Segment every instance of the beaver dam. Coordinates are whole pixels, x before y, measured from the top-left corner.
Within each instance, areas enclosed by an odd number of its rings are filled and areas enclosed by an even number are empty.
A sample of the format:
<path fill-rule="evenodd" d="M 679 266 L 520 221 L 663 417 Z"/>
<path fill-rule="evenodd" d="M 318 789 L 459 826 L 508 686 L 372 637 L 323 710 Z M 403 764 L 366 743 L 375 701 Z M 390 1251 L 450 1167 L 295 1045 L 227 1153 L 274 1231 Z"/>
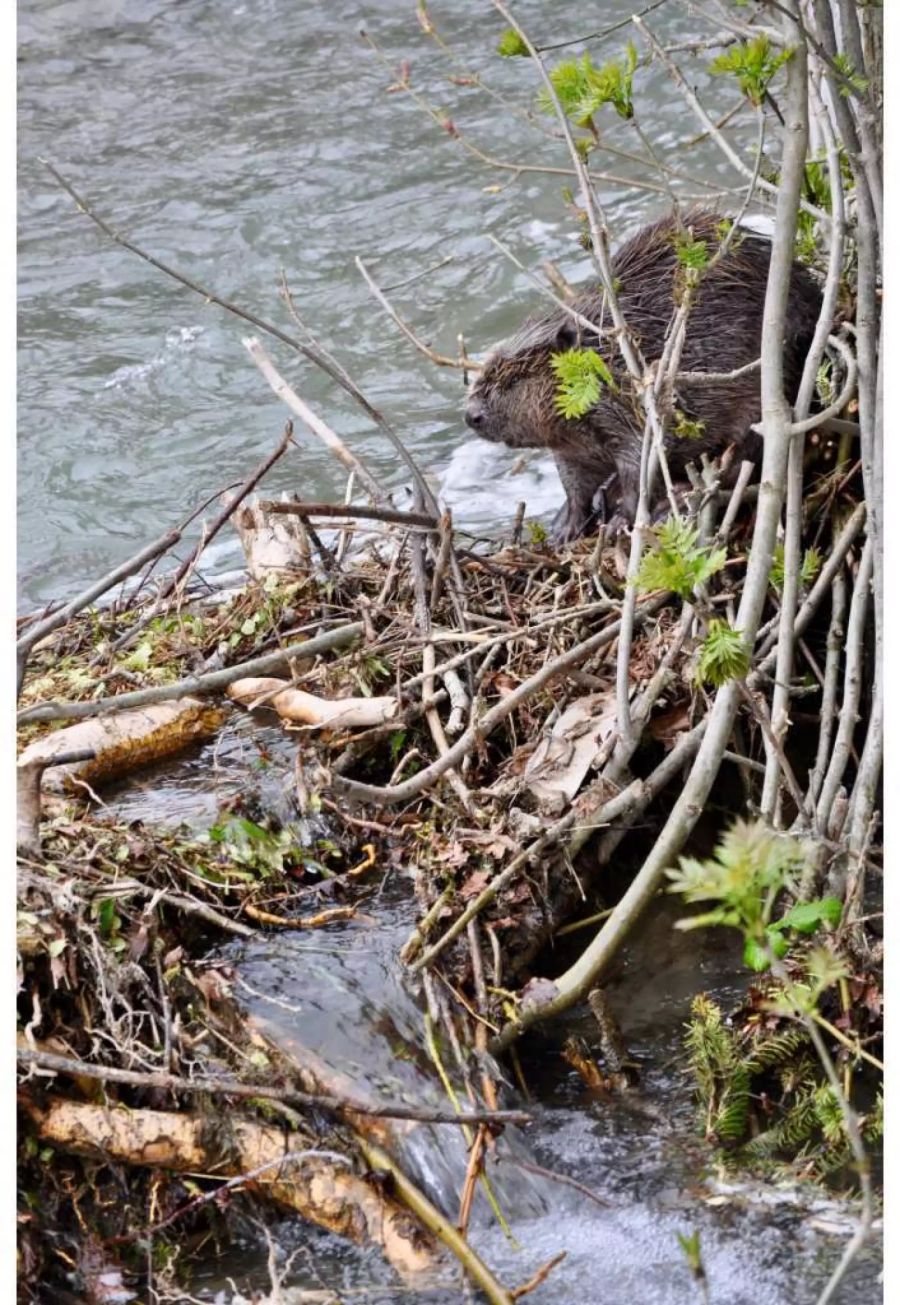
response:
<path fill-rule="evenodd" d="M 269 456 L 238 485 L 198 487 L 196 510 L 75 597 L 18 620 L 19 1286 L 24 1301 L 551 1301 L 854 1303 L 877 1299 L 882 1092 L 881 766 L 883 710 L 879 305 L 880 219 L 877 52 L 869 12 L 857 36 L 868 78 L 852 75 L 823 4 L 798 35 L 793 4 L 760 7 L 777 31 L 735 22 L 720 44 L 755 121 L 774 86 L 784 130 L 766 168 L 760 145 L 727 212 L 681 205 L 634 236 L 629 261 L 656 242 L 662 261 L 619 263 L 592 172 L 601 157 L 600 108 L 631 123 L 635 49 L 601 79 L 589 61 L 547 66 L 514 15 L 495 0 L 508 28 L 500 49 L 536 73 L 578 193 L 569 198 L 596 266 L 590 293 L 580 296 L 550 267 L 551 308 L 485 361 L 424 346 L 362 264 L 373 294 L 412 344 L 471 383 L 467 420 L 486 439 L 554 451 L 565 500 L 553 538 L 521 502 L 485 536 L 460 528 L 400 433 L 301 322 L 285 284 L 295 336 L 184 276 L 114 228 L 53 164 L 51 173 L 106 237 L 245 324 L 248 384 L 264 380 L 292 413 Z M 403 503 L 284 376 L 260 338 L 268 333 L 328 376 L 402 461 L 411 488 Z M 343 502 L 267 496 L 264 479 L 309 437 L 348 474 Z M 225 582 L 207 577 L 210 544 L 236 531 L 246 568 Z M 646 51 L 703 112 L 675 63 L 639 16 Z M 743 224 L 750 205 L 775 212 L 770 243 L 749 235 Z M 593 109 L 571 91 L 576 74 L 591 84 Z M 403 68 L 392 91 L 414 90 Z"/>

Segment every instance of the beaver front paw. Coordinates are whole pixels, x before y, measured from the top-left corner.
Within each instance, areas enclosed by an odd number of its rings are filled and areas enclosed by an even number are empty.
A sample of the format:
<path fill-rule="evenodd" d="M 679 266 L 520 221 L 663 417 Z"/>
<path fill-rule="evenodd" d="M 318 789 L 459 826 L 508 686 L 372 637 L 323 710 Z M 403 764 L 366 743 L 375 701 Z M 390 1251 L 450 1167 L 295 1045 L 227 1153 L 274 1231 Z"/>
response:
<path fill-rule="evenodd" d="M 597 524 L 597 514 L 590 507 L 586 508 L 574 505 L 567 501 L 562 506 L 556 515 L 550 528 L 550 539 L 558 546 L 568 545 L 586 534 Z"/>

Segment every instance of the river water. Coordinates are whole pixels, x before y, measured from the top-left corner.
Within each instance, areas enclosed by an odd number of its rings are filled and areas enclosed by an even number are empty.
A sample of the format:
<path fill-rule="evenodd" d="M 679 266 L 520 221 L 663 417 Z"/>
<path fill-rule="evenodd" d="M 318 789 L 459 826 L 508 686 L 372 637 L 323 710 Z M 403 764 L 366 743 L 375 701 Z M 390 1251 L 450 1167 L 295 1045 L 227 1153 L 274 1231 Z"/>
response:
<path fill-rule="evenodd" d="M 20 162 L 19 576 L 23 608 L 70 593 L 133 553 L 218 488 L 243 478 L 275 445 L 287 414 L 241 346 L 251 329 L 109 241 L 76 207 L 38 160 L 47 157 L 112 225 L 204 285 L 296 334 L 278 289 L 283 268 L 301 317 L 388 416 L 466 525 L 497 528 L 525 497 L 533 514 L 549 511 L 562 497 L 544 462 L 509 479 L 513 456 L 473 441 L 462 421 L 462 373 L 438 369 L 402 339 L 369 292 L 353 262 L 360 255 L 422 338 L 453 355 L 460 332 L 477 355 L 542 302 L 537 290 L 487 239 L 495 234 L 531 268 L 552 257 L 573 282 L 590 272 L 560 191 L 572 178 L 541 172 L 514 174 L 480 163 L 405 94 L 389 90 L 403 59 L 426 102 L 448 114 L 475 146 L 503 161 L 569 167 L 550 120 L 532 113 L 536 87 L 530 64 L 493 53 L 503 24 L 490 4 L 448 0 L 430 7 L 435 25 L 457 53 L 453 64 L 418 24 L 412 0 L 331 0 L 26 0 L 19 6 Z M 270 339 L 266 345 L 281 370 L 390 487 L 405 484 L 396 456 L 351 400 L 292 350 Z M 636 74 L 641 126 L 667 160 L 699 127 L 656 69 Z M 299 443 L 272 473 L 266 487 L 326 498 L 343 494 L 345 473 L 318 443 L 298 430 Z M 618 238 L 668 202 L 650 165 L 605 154 L 596 166 L 658 189 L 601 185 Z M 517 10 L 542 41 L 570 39 L 586 29 L 577 7 L 527 0 Z M 675 183 L 684 195 L 735 182 L 719 152 L 702 144 L 676 156 L 696 182 Z M 668 5 L 646 19 L 670 40 L 693 31 L 679 7 Z M 610 114 L 604 139 L 615 149 L 640 150 L 633 128 Z M 715 111 L 731 106 L 735 97 L 699 66 L 696 80 Z M 238 563 L 237 545 L 226 537 L 206 557 L 209 571 Z M 592 10 L 605 25 L 631 11 L 621 0 Z M 627 31 L 592 49 L 597 61 L 621 52 Z M 504 101 L 456 80 L 478 73 Z M 384 52 L 387 68 L 358 35 L 363 25 Z"/>
<path fill-rule="evenodd" d="M 502 1162 L 490 1168 L 491 1182 L 516 1240 L 514 1245 L 500 1232 L 479 1189 L 474 1205 L 470 1239 L 502 1281 L 519 1284 L 563 1249 L 567 1257 L 528 1299 L 547 1305 L 814 1305 L 853 1227 L 849 1209 L 810 1185 L 805 1190 L 789 1182 L 745 1183 L 716 1169 L 700 1137 L 691 1083 L 684 1070 L 683 1036 L 693 994 L 704 989 L 727 1011 L 738 1005 L 747 985 L 737 936 L 731 930 L 675 931 L 681 905 L 665 895 L 655 903 L 604 986 L 641 1076 L 632 1093 L 602 1095 L 588 1090 L 562 1056 L 563 1042 L 573 1033 L 595 1048 L 598 1035 L 590 1012 L 577 1008 L 530 1038 L 522 1053 L 534 1122 L 524 1136 L 509 1130 L 496 1142 Z M 422 1012 L 405 982 L 396 955 L 414 925 L 413 866 L 367 882 L 357 919 L 316 932 L 275 932 L 223 947 L 218 956 L 233 968 L 235 998 L 288 1053 L 316 1059 L 377 1097 L 445 1107 L 446 1101 L 424 1054 Z M 295 744 L 274 721 L 235 712 L 217 740 L 103 795 L 118 819 L 208 828 L 220 805 L 238 796 L 280 819 L 290 819 Z M 402 1288 L 377 1250 L 362 1251 L 294 1219 L 274 1224 L 281 1266 L 295 1252 L 282 1305 L 364 1301 L 369 1305 L 402 1305 L 410 1299 L 450 1305 L 469 1299 L 448 1268 L 449 1286 Z M 403 1133 L 402 1165 L 449 1215 L 455 1215 L 465 1170 L 465 1148 L 456 1130 L 419 1124 Z M 209 1255 L 197 1272 L 194 1298 L 209 1305 L 237 1305 L 269 1287 L 268 1259 L 254 1236 L 225 1255 Z M 836 1299 L 837 1305 L 874 1305 L 882 1299 L 877 1245 L 857 1261 Z M 710 1294 L 706 1303 L 687 1267 L 677 1237 L 698 1230 Z M 592 1190 L 606 1206 L 558 1182 L 534 1176 L 511 1162 L 525 1158 Z M 331 832 L 295 824 L 301 840 Z"/>

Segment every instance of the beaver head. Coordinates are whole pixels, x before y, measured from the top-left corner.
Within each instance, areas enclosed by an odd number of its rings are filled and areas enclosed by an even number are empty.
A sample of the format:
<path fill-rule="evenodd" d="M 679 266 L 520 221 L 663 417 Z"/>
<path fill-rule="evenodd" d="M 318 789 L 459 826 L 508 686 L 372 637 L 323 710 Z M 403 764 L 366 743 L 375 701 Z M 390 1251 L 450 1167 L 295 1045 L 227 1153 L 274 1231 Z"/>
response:
<path fill-rule="evenodd" d="M 552 367 L 552 355 L 571 349 L 596 344 L 596 337 L 589 341 L 569 313 L 561 311 L 528 320 L 518 332 L 489 355 L 468 396 L 465 417 L 466 423 L 482 438 L 514 448 L 558 448 L 572 440 L 574 422 L 563 419 L 556 406 L 557 380 Z"/>

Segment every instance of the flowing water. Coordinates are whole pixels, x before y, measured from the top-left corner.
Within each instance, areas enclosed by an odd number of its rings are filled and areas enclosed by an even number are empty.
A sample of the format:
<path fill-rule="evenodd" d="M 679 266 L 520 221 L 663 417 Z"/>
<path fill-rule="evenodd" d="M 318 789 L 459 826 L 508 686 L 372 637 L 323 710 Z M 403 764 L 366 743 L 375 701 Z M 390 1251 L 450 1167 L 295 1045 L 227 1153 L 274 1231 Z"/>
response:
<path fill-rule="evenodd" d="M 545 459 L 518 466 L 510 454 L 471 441 L 460 417 L 464 392 L 460 372 L 438 370 L 403 340 L 371 297 L 353 262 L 361 255 L 417 332 L 443 353 L 455 353 L 458 334 L 479 354 L 541 302 L 535 288 L 487 239 L 497 235 L 531 268 L 551 258 L 574 283 L 590 274 L 574 220 L 560 196 L 571 177 L 488 167 L 393 84 L 405 59 L 415 88 L 483 151 L 508 162 L 568 167 L 563 147 L 532 113 L 535 83 L 529 64 L 493 55 L 501 24 L 491 5 L 445 0 L 429 10 L 458 60 L 453 64 L 417 23 L 412 0 L 331 0 L 26 0 L 19 6 L 20 168 L 19 577 L 23 609 L 72 593 L 156 536 L 216 490 L 241 479 L 273 448 L 287 415 L 240 344 L 250 329 L 109 241 L 76 208 L 38 160 L 48 157 L 115 228 L 215 292 L 297 333 L 278 292 L 283 269 L 301 318 L 391 419 L 464 526 L 496 532 L 524 497 L 531 514 L 547 513 L 562 495 Z M 579 1179 L 613 1203 L 609 1208 L 522 1174 L 500 1183 L 522 1249 L 513 1250 L 477 1207 L 475 1241 L 504 1280 L 518 1283 L 558 1249 L 569 1256 L 531 1301 L 677 1305 L 700 1300 L 675 1236 L 700 1227 L 712 1301 L 719 1305 L 807 1305 L 827 1275 L 841 1244 L 787 1204 L 767 1208 L 701 1184 L 688 1089 L 674 1060 L 690 995 L 702 983 L 726 998 L 734 992 L 734 949 L 719 939 L 673 950 L 671 920 L 663 914 L 629 954 L 618 979 L 626 1035 L 645 1068 L 639 1104 L 591 1100 L 557 1054 L 564 1033 L 582 1026 L 575 1017 L 530 1062 L 539 1124 L 526 1144 L 543 1164 Z M 327 1057 L 372 1084 L 425 1099 L 434 1087 L 415 1062 L 394 1055 L 421 1042 L 418 1010 L 399 982 L 393 955 L 414 914 L 407 885 L 391 886 L 369 906 L 376 923 L 354 922 L 321 938 L 271 937 L 234 952 L 248 1004 L 287 1033 L 296 1021 Z M 219 802 L 256 779 L 269 806 L 279 806 L 291 765 L 278 766 L 280 732 L 261 730 L 274 765 L 254 769 L 260 730 L 243 722 L 182 766 L 156 773 L 113 800 L 129 816 L 211 824 Z M 735 181 L 711 145 L 680 149 L 699 129 L 662 73 L 641 69 L 635 83 L 641 125 L 661 156 L 691 174 L 680 193 L 700 197 Z M 266 342 L 280 369 L 390 488 L 403 492 L 406 480 L 391 449 L 341 391 L 284 345 Z M 294 1286 L 332 1287 L 380 1305 L 408 1300 L 379 1259 L 304 1228 Z M 653 166 L 607 154 L 595 165 L 652 187 L 601 185 L 618 238 L 666 204 Z M 267 488 L 326 498 L 344 493 L 340 466 L 299 429 L 298 443 L 268 477 Z M 630 14 L 622 0 L 589 7 L 520 0 L 517 12 L 539 41 L 563 40 Z M 451 1202 L 459 1168 L 446 1141 L 420 1131 L 407 1157 L 436 1196 Z M 265 1257 L 254 1247 L 236 1248 L 232 1264 L 213 1264 L 197 1288 L 206 1300 L 230 1300 L 229 1272 L 243 1291 L 266 1283 Z M 669 3 L 646 20 L 669 42 L 693 35 L 696 22 Z M 862 1305 L 879 1298 L 872 1260 L 862 1262 L 840 1300 Z M 691 78 L 715 114 L 733 107 L 733 93 L 693 69 Z M 239 564 L 237 545 L 225 538 L 210 549 L 203 566 L 214 574 Z M 640 150 L 633 126 L 612 121 L 604 140 L 621 150 Z M 627 31 L 592 50 L 597 61 L 621 51 Z M 458 1284 L 420 1296 L 447 1303 L 465 1299 Z M 386 67 L 358 35 L 362 25 L 384 50 Z M 289 1250 L 299 1232 L 285 1224 L 280 1241 Z M 480 74 L 502 100 L 469 83 Z"/>
<path fill-rule="evenodd" d="M 574 282 L 590 270 L 560 193 L 571 177 L 497 170 L 477 161 L 402 92 L 388 93 L 403 59 L 427 102 L 450 115 L 480 149 L 505 161 L 568 167 L 563 145 L 547 135 L 549 120 L 532 115 L 535 88 L 528 64 L 493 54 L 501 24 L 491 5 L 459 0 L 432 6 L 434 21 L 459 54 L 453 65 L 418 26 L 412 0 L 331 0 L 25 0 L 20 6 L 20 169 L 19 574 L 23 607 L 67 595 L 135 552 L 219 488 L 242 479 L 275 445 L 287 415 L 240 343 L 253 330 L 115 245 L 83 216 L 38 159 L 48 158 L 113 226 L 205 286 L 297 334 L 278 292 L 283 269 L 302 319 L 389 417 L 468 526 L 498 528 L 524 497 L 535 514 L 559 503 L 559 486 L 539 463 L 509 479 L 513 457 L 470 440 L 462 420 L 462 374 L 436 368 L 402 339 L 372 297 L 353 262 L 360 255 L 419 335 L 452 355 L 461 332 L 475 354 L 490 346 L 541 301 L 537 291 L 487 239 L 495 234 L 532 268 L 551 257 Z M 405 476 L 386 440 L 334 384 L 284 345 L 266 342 L 283 373 L 389 486 L 402 488 Z M 331 498 L 344 492 L 343 471 L 315 440 L 298 431 L 299 444 L 269 476 L 268 489 Z M 664 156 L 698 129 L 656 70 L 637 74 L 642 126 Z M 666 204 L 665 194 L 603 185 L 618 237 Z M 573 7 L 528 0 L 518 11 L 546 40 L 577 36 L 584 24 Z M 686 194 L 733 182 L 720 155 L 704 145 L 685 155 Z M 650 166 L 609 155 L 598 167 L 660 187 Z M 238 548 L 226 538 L 205 559 L 211 570 L 236 564 Z M 640 145 L 627 123 L 611 123 L 609 144 L 634 153 Z M 657 20 L 668 38 L 691 32 L 690 20 L 662 9 Z M 480 73 L 505 102 L 448 78 Z M 701 73 L 712 107 L 731 106 L 733 97 Z M 599 10 L 605 23 L 631 11 L 620 0 Z M 384 52 L 385 67 L 358 35 L 363 25 Z M 616 33 L 594 56 L 619 52 L 628 33 Z"/>
<path fill-rule="evenodd" d="M 491 1181 L 518 1244 L 513 1246 L 496 1227 L 479 1188 L 473 1212 L 472 1242 L 503 1281 L 518 1284 L 562 1249 L 567 1258 L 530 1297 L 537 1305 L 705 1305 L 679 1248 L 678 1237 L 699 1229 L 711 1305 L 813 1305 L 853 1227 L 847 1209 L 816 1191 L 775 1184 L 754 1187 L 715 1173 L 698 1135 L 691 1086 L 683 1071 L 682 1038 L 692 995 L 703 988 L 727 1010 L 738 1003 L 746 983 L 735 936 L 725 931 L 676 932 L 677 903 L 658 900 L 605 987 L 641 1079 L 632 1092 L 603 1097 L 588 1091 L 560 1054 L 571 1033 L 597 1044 L 591 1015 L 573 1012 L 532 1039 L 525 1060 L 534 1122 L 525 1133 L 507 1130 L 496 1146 L 500 1159 L 490 1170 Z M 387 1100 L 447 1106 L 424 1052 L 421 1011 L 403 981 L 395 955 L 415 923 L 411 866 L 384 879 L 371 878 L 356 919 L 313 934 L 271 934 L 223 948 L 219 956 L 233 966 L 235 996 L 280 1045 L 310 1048 L 325 1065 Z M 234 714 L 218 740 L 103 797 L 118 817 L 205 829 L 215 818 L 217 806 L 238 794 L 281 819 L 290 819 L 294 745 L 277 726 Z M 281 1264 L 295 1251 L 283 1305 L 328 1298 L 301 1294 L 334 1290 L 340 1301 L 400 1305 L 411 1298 L 446 1305 L 467 1299 L 458 1279 L 408 1295 L 376 1251 L 362 1252 L 329 1235 L 286 1219 L 274 1228 Z M 403 1165 L 443 1209 L 454 1214 L 465 1169 L 465 1152 L 457 1130 L 417 1123 L 402 1132 Z M 204 1266 L 195 1285 L 198 1300 L 229 1305 L 269 1288 L 267 1261 L 254 1237 Z M 837 1299 L 838 1305 L 873 1305 L 881 1299 L 877 1250 L 872 1249 L 856 1264 Z M 516 1166 L 523 1158 L 589 1187 L 603 1202 Z M 310 838 L 330 831 L 301 825 L 297 833 Z"/>

